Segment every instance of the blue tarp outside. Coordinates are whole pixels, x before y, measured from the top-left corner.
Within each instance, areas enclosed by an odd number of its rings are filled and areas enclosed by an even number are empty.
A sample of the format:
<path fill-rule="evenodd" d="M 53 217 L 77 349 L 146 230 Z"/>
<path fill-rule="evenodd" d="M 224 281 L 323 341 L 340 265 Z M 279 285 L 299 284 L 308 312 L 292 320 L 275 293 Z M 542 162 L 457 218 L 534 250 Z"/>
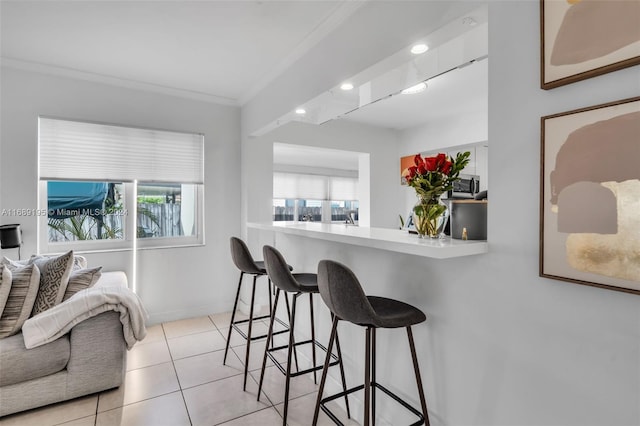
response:
<path fill-rule="evenodd" d="M 58 182 L 52 181 L 47 183 L 48 199 L 48 218 L 62 219 L 83 214 L 94 216 L 103 216 L 104 203 L 108 190 L 108 183 L 96 182 Z"/>

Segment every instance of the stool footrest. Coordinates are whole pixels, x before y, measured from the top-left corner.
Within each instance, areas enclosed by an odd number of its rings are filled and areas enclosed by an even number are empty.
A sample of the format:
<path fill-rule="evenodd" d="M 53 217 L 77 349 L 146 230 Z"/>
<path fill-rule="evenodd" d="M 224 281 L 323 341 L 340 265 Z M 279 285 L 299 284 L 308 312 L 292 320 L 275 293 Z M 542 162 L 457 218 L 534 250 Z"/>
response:
<path fill-rule="evenodd" d="M 286 375 L 286 371 L 280 362 L 275 357 L 272 353 L 279 350 L 288 349 L 288 345 L 284 345 L 266 349 L 267 356 L 269 357 L 274 364 L 282 373 Z M 318 365 L 307 369 L 289 373 L 290 377 L 295 377 L 309 373 L 315 371 L 321 370 L 323 367 L 322 363 Z M 294 343 L 294 347 L 296 346 L 308 344 L 314 344 L 326 353 L 328 349 L 319 343 L 319 342 L 311 340 L 306 340 L 304 341 Z M 338 364 L 340 360 L 335 354 L 331 353 L 330 355 L 333 360 L 328 366 L 333 366 Z"/>
<path fill-rule="evenodd" d="M 240 324 L 246 323 L 250 321 L 249 319 L 243 319 L 245 320 L 236 321 L 230 326 L 247 341 L 249 336 L 237 325 Z M 271 334 L 277 335 L 289 332 L 288 325 L 281 320 L 277 318 L 275 320 L 283 326 L 288 328 L 279 331 L 275 331 Z M 252 336 L 250 340 L 252 341 L 267 337 L 269 335 L 265 334 L 264 335 Z M 267 314 L 266 316 L 254 317 L 253 321 L 261 319 L 270 318 Z"/>
<path fill-rule="evenodd" d="M 320 407 L 324 413 L 328 416 L 337 424 L 341 426 L 345 425 L 324 405 L 327 403 L 353 393 L 364 389 L 365 385 L 361 383 L 361 385 L 348 389 L 347 390 L 321 399 L 320 403 Z M 423 414 L 403 400 L 397 395 L 380 384 L 372 381 L 371 386 L 381 390 L 405 408 L 418 417 L 418 421 L 409 425 L 410 426 L 417 426 L 425 424 L 425 419 Z M 371 416 L 375 416 L 374 412 Z"/>

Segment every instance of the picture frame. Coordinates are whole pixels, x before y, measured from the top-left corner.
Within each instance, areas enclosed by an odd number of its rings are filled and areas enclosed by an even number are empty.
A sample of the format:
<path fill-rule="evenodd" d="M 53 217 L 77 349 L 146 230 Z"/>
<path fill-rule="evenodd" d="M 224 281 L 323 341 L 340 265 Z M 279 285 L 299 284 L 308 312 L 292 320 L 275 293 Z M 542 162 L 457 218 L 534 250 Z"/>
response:
<path fill-rule="evenodd" d="M 546 90 L 625 68 L 640 64 L 640 0 L 619 1 L 591 0 L 574 1 L 566 0 L 540 0 L 540 24 L 541 88 Z"/>
<path fill-rule="evenodd" d="M 640 144 L 638 138 L 640 131 L 640 96 L 627 99 L 542 117 L 541 122 L 540 225 L 539 276 L 549 278 L 636 294 L 640 295 L 640 259 L 636 257 L 640 250 Z"/>

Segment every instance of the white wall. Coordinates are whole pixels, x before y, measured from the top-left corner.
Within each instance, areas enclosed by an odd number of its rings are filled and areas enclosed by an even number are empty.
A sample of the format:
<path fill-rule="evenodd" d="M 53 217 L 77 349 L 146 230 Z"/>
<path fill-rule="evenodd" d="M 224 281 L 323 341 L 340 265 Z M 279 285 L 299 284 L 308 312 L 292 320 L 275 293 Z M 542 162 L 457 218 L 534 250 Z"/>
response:
<path fill-rule="evenodd" d="M 243 144 L 243 190 L 247 195 L 247 222 L 268 222 L 272 221 L 271 212 L 273 185 L 271 176 L 273 168 L 273 142 L 336 149 L 370 154 L 370 187 L 377 195 L 370 200 L 370 226 L 387 227 L 394 227 L 398 225 L 398 215 L 400 211 L 396 208 L 399 197 L 397 189 L 399 185 L 399 160 L 397 150 L 397 135 L 392 131 L 344 121 L 334 121 L 320 126 L 296 122 L 292 122 L 261 137 L 246 139 Z"/>
<path fill-rule="evenodd" d="M 152 323 L 209 313 L 227 311 L 233 302 L 233 289 L 237 276 L 229 256 L 228 237 L 239 233 L 240 185 L 238 179 L 229 178 L 239 175 L 240 153 L 240 116 L 238 108 L 213 104 L 96 83 L 46 75 L 2 67 L 1 86 L 0 203 L 5 209 L 18 208 L 35 208 L 37 200 L 37 116 L 44 115 L 72 119 L 97 121 L 170 130 L 200 132 L 205 134 L 205 246 L 197 247 L 139 251 L 138 262 L 137 290 L 150 314 Z M 131 278 L 131 252 L 126 252 L 88 254 L 90 265 L 103 265 L 105 270 L 125 269 Z M 23 258 L 36 251 L 36 218 L 2 217 L 0 223 L 20 222 L 24 234 Z M 15 250 L 5 250 L 7 256 L 16 257 Z"/>
<path fill-rule="evenodd" d="M 427 323 L 414 328 L 433 425 L 640 425 L 640 296 L 538 277 L 539 220 L 540 116 L 640 95 L 640 70 L 637 66 L 548 91 L 539 89 L 539 1 L 521 1 L 494 1 L 489 3 L 489 114 L 487 138 L 490 142 L 489 167 L 491 198 L 489 205 L 489 254 L 448 260 L 434 260 L 305 238 L 250 231 L 250 238 L 275 244 L 298 271 L 314 270 L 319 259 L 331 258 L 349 265 L 360 278 L 367 293 L 398 298 L 423 308 L 428 316 Z M 399 331 L 379 333 L 379 381 L 417 402 L 405 337 Z M 350 385 L 356 385 L 362 378 L 363 331 L 346 325 L 340 330 Z M 319 309 L 320 337 L 327 339 L 326 311 Z M 397 410 L 386 406 L 381 411 L 385 417 L 397 415 Z"/>

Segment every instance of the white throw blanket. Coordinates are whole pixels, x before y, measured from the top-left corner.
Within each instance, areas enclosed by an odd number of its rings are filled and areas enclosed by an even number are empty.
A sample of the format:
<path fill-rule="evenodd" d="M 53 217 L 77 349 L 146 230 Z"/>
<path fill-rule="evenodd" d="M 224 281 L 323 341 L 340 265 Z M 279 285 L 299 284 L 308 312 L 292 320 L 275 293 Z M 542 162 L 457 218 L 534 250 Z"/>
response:
<path fill-rule="evenodd" d="M 22 331 L 26 348 L 30 349 L 53 341 L 67 333 L 78 323 L 106 311 L 115 311 L 120 312 L 120 320 L 123 326 L 123 333 L 128 349 L 131 349 L 136 342 L 142 340 L 146 335 L 146 329 L 145 325 L 148 315 L 138 296 L 126 287 L 118 286 L 96 286 L 78 292 L 69 299 L 58 305 L 29 319 L 23 324 Z"/>

